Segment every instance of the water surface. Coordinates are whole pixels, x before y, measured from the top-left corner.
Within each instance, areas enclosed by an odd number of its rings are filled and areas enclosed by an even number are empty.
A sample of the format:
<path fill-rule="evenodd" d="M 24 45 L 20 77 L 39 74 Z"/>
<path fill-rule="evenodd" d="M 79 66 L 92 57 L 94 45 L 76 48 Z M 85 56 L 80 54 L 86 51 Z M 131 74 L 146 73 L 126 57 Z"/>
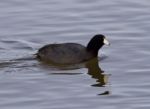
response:
<path fill-rule="evenodd" d="M 150 51 L 149 53 L 150 41 L 149 33 L 150 25 L 150 0 L 121 0 L 123 1 L 115 0 L 91 0 L 64 0 L 66 1 L 58 0 L 13 0 L 1 0 L 0 3 L 0 76 L 0 107 L 3 109 L 34 109 L 32 108 L 42 109 L 97 109 L 101 108 L 106 109 L 150 109 L 150 92 L 149 94 L 150 87 L 150 74 L 149 61 Z M 54 67 L 45 65 L 36 60 L 31 58 L 37 51 L 41 47 L 46 44 L 51 43 L 73 42 L 85 45 L 87 44 L 91 37 L 98 33 L 104 34 L 111 41 L 111 46 L 102 48 L 99 53 L 100 61 L 94 61 L 87 67 L 75 66 L 80 69 L 58 69 Z"/>

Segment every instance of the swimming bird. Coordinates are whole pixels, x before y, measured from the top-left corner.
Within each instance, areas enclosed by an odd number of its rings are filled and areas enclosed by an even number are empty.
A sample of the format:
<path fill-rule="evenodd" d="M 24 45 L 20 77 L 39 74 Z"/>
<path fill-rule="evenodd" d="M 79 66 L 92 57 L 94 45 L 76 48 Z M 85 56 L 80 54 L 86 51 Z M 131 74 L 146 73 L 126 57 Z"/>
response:
<path fill-rule="evenodd" d="M 88 46 L 84 46 L 80 44 L 76 43 L 66 43 L 54 44 L 50 44 L 46 45 L 39 49 L 36 55 L 38 56 L 36 57 L 42 61 L 43 61 L 56 64 L 76 64 L 84 62 L 89 60 L 98 56 L 98 52 L 101 47 L 105 44 L 108 45 L 110 44 L 104 35 L 100 34 L 96 34 L 98 35 L 93 36 L 87 45 Z"/>

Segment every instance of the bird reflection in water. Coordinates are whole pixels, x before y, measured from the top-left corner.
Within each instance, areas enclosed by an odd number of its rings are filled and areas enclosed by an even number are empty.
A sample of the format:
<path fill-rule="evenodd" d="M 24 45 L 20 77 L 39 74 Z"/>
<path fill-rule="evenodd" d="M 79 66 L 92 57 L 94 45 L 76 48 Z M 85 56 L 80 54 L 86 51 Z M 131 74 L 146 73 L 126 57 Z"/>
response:
<path fill-rule="evenodd" d="M 91 75 L 92 78 L 96 79 L 97 84 L 96 84 L 91 85 L 97 87 L 101 87 L 105 86 L 108 81 L 108 77 L 105 73 L 104 75 L 104 71 L 100 69 L 102 68 L 99 67 L 98 60 L 99 59 L 95 58 L 91 60 L 86 63 L 86 66 L 88 70 L 88 74 Z"/>
<path fill-rule="evenodd" d="M 99 60 L 97 56 L 96 58 L 94 58 L 86 62 L 80 64 L 68 65 L 60 65 L 56 64 L 58 65 L 55 64 L 55 65 L 51 63 L 48 63 L 44 64 L 44 68 L 45 66 L 45 65 L 52 70 L 71 70 L 83 68 L 87 68 L 88 70 L 87 74 L 91 76 L 91 78 L 95 79 L 96 81 L 96 83 L 91 85 L 93 87 L 105 87 L 108 83 L 109 74 L 105 74 L 103 70 L 99 67 Z M 54 72 L 56 73 L 51 73 L 49 74 L 58 75 L 70 75 L 83 74 L 81 73 L 70 73 L 72 72 L 64 73 L 58 73 Z M 97 94 L 100 95 L 109 95 L 110 93 L 110 91 L 106 90 L 108 91 L 104 91 L 103 93 Z"/>
<path fill-rule="evenodd" d="M 108 82 L 108 79 L 109 75 L 104 74 L 104 72 L 99 66 L 98 62 L 98 58 L 95 58 L 91 60 L 86 63 L 86 66 L 88 70 L 88 74 L 91 75 L 92 78 L 96 79 L 97 84 L 96 82 L 96 84 L 92 84 L 91 86 L 98 87 L 105 87 Z M 100 94 L 97 95 L 107 95 L 111 93 L 108 91 L 106 91 Z"/>

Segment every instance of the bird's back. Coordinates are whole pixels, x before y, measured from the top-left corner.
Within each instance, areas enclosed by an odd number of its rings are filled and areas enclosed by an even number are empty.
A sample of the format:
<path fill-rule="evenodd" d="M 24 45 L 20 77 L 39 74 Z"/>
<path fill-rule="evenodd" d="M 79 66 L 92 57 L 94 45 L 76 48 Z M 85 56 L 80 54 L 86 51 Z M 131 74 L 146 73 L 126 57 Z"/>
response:
<path fill-rule="evenodd" d="M 70 64 L 82 62 L 88 60 L 90 57 L 90 53 L 89 56 L 87 50 L 86 52 L 86 47 L 85 47 L 82 45 L 74 43 L 64 43 L 62 44 L 50 44 L 45 46 L 40 49 L 39 48 L 38 56 L 42 59 L 48 61 L 50 61 L 54 63 L 65 64 Z"/>

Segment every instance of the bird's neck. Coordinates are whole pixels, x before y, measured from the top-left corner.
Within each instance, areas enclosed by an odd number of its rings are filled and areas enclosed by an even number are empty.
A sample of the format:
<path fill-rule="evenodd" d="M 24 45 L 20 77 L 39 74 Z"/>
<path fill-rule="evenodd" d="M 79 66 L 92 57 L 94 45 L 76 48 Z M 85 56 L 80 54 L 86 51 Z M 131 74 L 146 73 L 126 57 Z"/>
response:
<path fill-rule="evenodd" d="M 91 53 L 96 57 L 98 56 L 98 52 L 99 50 L 102 46 L 103 45 L 99 46 L 101 45 L 96 45 L 92 44 L 92 45 L 89 43 L 86 48 L 87 51 Z"/>
<path fill-rule="evenodd" d="M 89 52 L 92 56 L 97 57 L 98 55 L 98 50 L 88 48 L 86 49 L 88 53 Z"/>

